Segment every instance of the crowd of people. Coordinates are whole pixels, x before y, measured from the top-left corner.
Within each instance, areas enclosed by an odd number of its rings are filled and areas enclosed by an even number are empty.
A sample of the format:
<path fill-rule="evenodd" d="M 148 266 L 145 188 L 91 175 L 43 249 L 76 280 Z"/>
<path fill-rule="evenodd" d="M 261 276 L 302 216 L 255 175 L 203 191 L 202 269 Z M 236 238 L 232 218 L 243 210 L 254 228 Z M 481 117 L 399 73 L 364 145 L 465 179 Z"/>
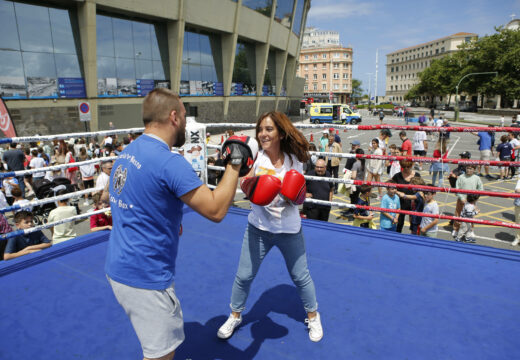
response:
<path fill-rule="evenodd" d="M 116 136 L 105 136 L 100 142 L 96 137 L 65 140 L 55 140 L 51 142 L 32 142 L 27 145 L 12 143 L 6 148 L 0 148 L 1 170 L 7 172 L 35 169 L 42 170 L 24 176 L 4 177 L 0 183 L 0 209 L 15 205 L 20 205 L 13 211 L 0 213 L 0 233 L 4 234 L 17 229 L 25 229 L 41 223 L 52 223 L 79 214 L 79 200 L 69 199 L 60 200 L 53 204 L 32 207 L 27 204 L 34 200 L 61 195 L 80 190 L 94 188 L 105 188 L 114 162 L 103 158 L 117 155 L 139 135 L 129 134 L 121 139 Z M 0 259 L 12 259 L 76 237 L 75 222 L 65 222 L 50 228 L 50 239 L 42 233 L 37 232 L 0 241 Z M 100 192 L 85 194 L 82 205 L 97 211 L 107 207 L 107 212 L 90 216 L 90 231 L 111 230 L 112 222 L 108 202 L 100 200 Z M 47 170 L 50 166 L 80 162 L 99 158 L 101 162 L 72 166 L 59 170 Z"/>

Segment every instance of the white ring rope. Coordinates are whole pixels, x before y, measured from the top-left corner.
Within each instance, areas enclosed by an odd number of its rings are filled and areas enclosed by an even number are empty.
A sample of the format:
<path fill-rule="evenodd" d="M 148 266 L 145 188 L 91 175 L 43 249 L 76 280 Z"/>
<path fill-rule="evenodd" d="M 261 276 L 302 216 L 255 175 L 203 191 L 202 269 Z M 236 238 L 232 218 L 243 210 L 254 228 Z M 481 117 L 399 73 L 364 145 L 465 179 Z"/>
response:
<path fill-rule="evenodd" d="M 40 199 L 31 201 L 27 203 L 21 204 L 14 204 L 0 209 L 0 213 L 6 213 L 4 212 L 14 211 L 30 207 L 32 208 L 38 206 L 63 200 L 74 198 L 81 198 L 83 195 L 101 191 L 105 188 L 90 188 L 88 189 L 82 190 L 61 195 L 57 196 Z M 60 184 L 55 187 L 61 186 Z"/>
<path fill-rule="evenodd" d="M 26 137 L 17 137 L 0 139 L 0 144 L 11 143 L 21 143 L 42 141 L 63 140 L 74 138 L 101 136 L 114 135 L 118 134 L 139 133 L 144 131 L 144 128 L 128 128 L 130 129 L 111 130 L 92 132 L 72 133 L 52 135 L 41 135 Z"/>

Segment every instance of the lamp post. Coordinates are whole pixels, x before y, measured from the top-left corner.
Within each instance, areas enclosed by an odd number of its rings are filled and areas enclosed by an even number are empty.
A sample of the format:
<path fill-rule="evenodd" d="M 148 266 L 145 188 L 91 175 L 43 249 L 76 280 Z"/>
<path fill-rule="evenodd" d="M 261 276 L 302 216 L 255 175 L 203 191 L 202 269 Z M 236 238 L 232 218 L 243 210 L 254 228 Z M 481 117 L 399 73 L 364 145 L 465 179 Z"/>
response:
<path fill-rule="evenodd" d="M 459 118 L 459 107 L 458 92 L 459 86 L 463 79 L 470 76 L 475 75 L 495 74 L 496 77 L 498 74 L 498 72 L 494 71 L 496 72 L 485 72 L 471 73 L 467 74 L 461 78 L 456 86 L 456 90 L 455 109 L 455 121 L 457 122 Z"/>
<path fill-rule="evenodd" d="M 365 73 L 367 74 L 369 79 L 368 94 L 368 106 L 370 112 L 371 96 L 371 79 L 372 73 Z"/>

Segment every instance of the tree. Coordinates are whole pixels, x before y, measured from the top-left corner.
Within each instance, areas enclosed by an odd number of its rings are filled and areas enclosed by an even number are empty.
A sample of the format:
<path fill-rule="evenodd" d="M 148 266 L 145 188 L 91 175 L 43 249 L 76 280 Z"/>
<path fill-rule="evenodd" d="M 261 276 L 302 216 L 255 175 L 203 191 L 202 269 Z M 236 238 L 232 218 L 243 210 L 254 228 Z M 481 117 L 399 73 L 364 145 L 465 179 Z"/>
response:
<path fill-rule="evenodd" d="M 361 98 L 363 90 L 362 89 L 362 81 L 356 79 L 352 79 L 352 99 L 353 101 L 357 101 L 360 97 Z"/>

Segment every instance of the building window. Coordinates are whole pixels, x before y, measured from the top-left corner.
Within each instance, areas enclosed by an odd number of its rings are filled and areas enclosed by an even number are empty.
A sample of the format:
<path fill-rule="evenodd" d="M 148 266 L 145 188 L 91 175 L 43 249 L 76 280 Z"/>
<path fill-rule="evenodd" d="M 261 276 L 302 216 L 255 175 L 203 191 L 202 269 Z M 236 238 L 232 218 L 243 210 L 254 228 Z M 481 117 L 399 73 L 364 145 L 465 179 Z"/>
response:
<path fill-rule="evenodd" d="M 334 53 L 334 58 L 339 58 L 340 56 L 340 54 L 338 53 Z"/>
<path fill-rule="evenodd" d="M 270 17 L 272 12 L 272 0 L 247 0 L 245 1 L 241 4 L 251 9 L 259 12 L 266 16 Z"/>
<path fill-rule="evenodd" d="M 439 48 L 435 49 L 435 53 L 436 55 L 439 54 L 439 49 L 437 49 Z"/>
<path fill-rule="evenodd" d="M 445 51 L 445 47 L 442 47 L 441 49 L 441 53 L 444 53 Z"/>
<path fill-rule="evenodd" d="M 313 64 L 313 70 L 317 70 L 317 64 Z"/>
<path fill-rule="evenodd" d="M 334 85 L 334 90 L 338 90 L 339 88 L 339 84 L 334 84 L 333 87 Z"/>
<path fill-rule="evenodd" d="M 326 69 L 327 68 L 327 64 L 326 63 L 322 63 L 322 69 Z"/>
<path fill-rule="evenodd" d="M 281 24 L 289 28 L 291 27 L 292 15 L 293 10 L 294 0 L 277 0 L 275 15 L 274 19 Z M 255 0 L 256 3 L 259 0 Z M 273 1 L 268 1 L 271 2 Z"/>
<path fill-rule="evenodd" d="M 347 90 L 348 89 L 348 85 L 347 84 L 343 84 L 343 90 Z"/>
<path fill-rule="evenodd" d="M 308 85 L 304 85 L 304 91 L 308 91 Z"/>
<path fill-rule="evenodd" d="M 304 56 L 305 60 L 308 60 L 310 58 L 308 57 L 310 56 L 306 55 Z"/>
<path fill-rule="evenodd" d="M 343 63 L 343 69 L 348 69 L 348 64 L 347 63 Z"/>
<path fill-rule="evenodd" d="M 343 73 L 343 79 L 348 79 L 348 74 L 347 73 Z"/>
<path fill-rule="evenodd" d="M 318 90 L 317 84 L 313 84 L 313 90 Z"/>
<path fill-rule="evenodd" d="M 298 37 L 300 34 L 300 29 L 302 21 L 304 9 L 304 1 L 297 1 L 297 2 L 294 19 L 293 24 L 292 30 Z"/>
<path fill-rule="evenodd" d="M 327 77 L 325 73 L 322 74 L 322 79 L 326 80 Z"/>
<path fill-rule="evenodd" d="M 394 67 L 391 67 L 391 72 L 394 72 Z"/>
<path fill-rule="evenodd" d="M 313 74 L 313 79 L 316 80 L 317 80 L 317 74 Z"/>
<path fill-rule="evenodd" d="M 304 65 L 304 70 L 308 71 L 306 70 L 308 70 L 308 65 Z"/>
<path fill-rule="evenodd" d="M 327 58 L 327 54 L 325 53 L 323 53 L 322 56 L 323 59 L 326 59 Z"/>
<path fill-rule="evenodd" d="M 327 90 L 327 84 L 322 84 L 322 90 Z"/>
<path fill-rule="evenodd" d="M 349 55 L 346 51 L 344 54 L 344 58 L 349 58 Z"/>
<path fill-rule="evenodd" d="M 314 59 L 318 59 L 318 55 L 316 54 L 314 54 L 313 57 Z"/>
<path fill-rule="evenodd" d="M 308 80 L 308 74 L 305 74 L 305 80 Z"/>
<path fill-rule="evenodd" d="M 334 63 L 333 66 L 334 69 L 338 69 L 339 68 L 339 64 L 338 63 Z"/>
<path fill-rule="evenodd" d="M 256 67 L 254 54 L 255 50 L 255 46 L 251 43 L 241 42 L 237 42 L 234 66 L 233 70 L 232 81 L 235 85 L 230 94 L 235 96 L 246 95 L 256 95 L 256 82 L 255 71 Z"/>
<path fill-rule="evenodd" d="M 334 73 L 333 75 L 333 79 L 339 79 L 339 73 Z"/>

